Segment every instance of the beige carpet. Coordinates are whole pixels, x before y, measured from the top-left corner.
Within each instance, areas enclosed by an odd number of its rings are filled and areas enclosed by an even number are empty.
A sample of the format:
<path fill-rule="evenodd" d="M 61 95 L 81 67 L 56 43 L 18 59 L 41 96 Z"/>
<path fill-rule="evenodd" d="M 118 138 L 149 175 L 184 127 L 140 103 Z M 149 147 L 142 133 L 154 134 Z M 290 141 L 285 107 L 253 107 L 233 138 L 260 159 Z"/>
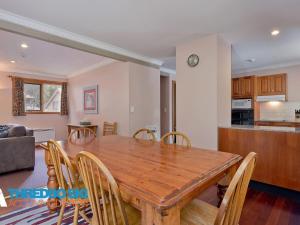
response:
<path fill-rule="evenodd" d="M 27 170 L 10 173 L 8 174 L 0 175 L 0 187 L 4 193 L 4 195 L 8 195 L 7 189 L 10 188 L 32 188 L 46 186 L 47 184 L 48 177 L 47 176 L 47 168 L 44 161 L 44 152 L 41 148 L 37 148 L 35 154 L 35 167 L 34 171 L 27 171 Z"/>

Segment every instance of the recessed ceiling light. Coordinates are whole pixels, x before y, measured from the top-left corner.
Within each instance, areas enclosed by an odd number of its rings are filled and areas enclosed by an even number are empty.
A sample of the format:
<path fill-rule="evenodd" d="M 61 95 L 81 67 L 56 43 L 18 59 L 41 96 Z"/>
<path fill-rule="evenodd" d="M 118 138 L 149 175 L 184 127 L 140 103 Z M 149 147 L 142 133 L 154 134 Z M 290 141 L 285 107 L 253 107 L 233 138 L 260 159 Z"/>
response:
<path fill-rule="evenodd" d="M 26 43 L 22 43 L 21 46 L 23 48 L 28 48 L 28 45 Z"/>
<path fill-rule="evenodd" d="M 9 61 L 12 63 L 15 63 L 15 61 L 13 60 Z"/>
<path fill-rule="evenodd" d="M 271 31 L 271 34 L 272 36 L 276 36 L 281 32 L 277 29 L 275 29 Z"/>
<path fill-rule="evenodd" d="M 246 60 L 245 61 L 249 63 L 253 63 L 257 60 L 255 58 L 251 58 Z"/>

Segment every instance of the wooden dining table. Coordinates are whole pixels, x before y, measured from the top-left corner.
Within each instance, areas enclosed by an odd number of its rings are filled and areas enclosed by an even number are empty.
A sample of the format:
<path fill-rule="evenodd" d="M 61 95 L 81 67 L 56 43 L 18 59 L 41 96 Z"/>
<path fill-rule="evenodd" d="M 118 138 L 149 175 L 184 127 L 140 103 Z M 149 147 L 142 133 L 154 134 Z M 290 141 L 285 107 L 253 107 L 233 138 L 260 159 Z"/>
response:
<path fill-rule="evenodd" d="M 234 174 L 242 158 L 239 155 L 211 150 L 207 150 L 196 148 L 187 148 L 183 146 L 168 145 L 158 142 L 149 141 L 114 135 L 97 138 L 87 144 L 81 145 L 72 144 L 70 141 L 58 141 L 72 162 L 80 151 L 87 151 L 93 153 L 103 162 L 104 162 L 118 183 L 122 198 L 134 207 L 141 211 L 141 225 L 180 225 L 180 210 L 193 199 L 200 195 L 203 191 L 220 180 L 224 175 L 231 176 Z M 46 145 L 41 145 L 46 149 L 45 159 L 48 169 L 48 188 L 58 188 L 58 185 L 53 165 Z M 56 199 L 48 199 L 48 206 L 49 210 L 54 211 L 58 209 L 58 203 Z"/>

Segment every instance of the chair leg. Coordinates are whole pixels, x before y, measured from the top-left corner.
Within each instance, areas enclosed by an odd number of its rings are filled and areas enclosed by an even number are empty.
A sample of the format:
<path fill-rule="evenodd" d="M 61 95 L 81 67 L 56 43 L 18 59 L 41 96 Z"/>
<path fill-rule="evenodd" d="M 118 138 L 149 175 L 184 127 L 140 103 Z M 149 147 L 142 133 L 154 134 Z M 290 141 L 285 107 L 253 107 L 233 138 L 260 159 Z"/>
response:
<path fill-rule="evenodd" d="M 79 210 L 79 214 L 84 220 L 90 224 L 91 224 L 91 220 L 87 217 L 84 211 L 85 210 Z"/>
<path fill-rule="evenodd" d="M 76 225 L 78 224 L 78 220 L 79 210 L 79 204 L 76 204 L 75 206 L 74 215 L 73 224 Z"/>
<path fill-rule="evenodd" d="M 66 204 L 64 202 L 61 206 L 61 207 L 58 219 L 57 225 L 61 225 L 63 217 Z"/>

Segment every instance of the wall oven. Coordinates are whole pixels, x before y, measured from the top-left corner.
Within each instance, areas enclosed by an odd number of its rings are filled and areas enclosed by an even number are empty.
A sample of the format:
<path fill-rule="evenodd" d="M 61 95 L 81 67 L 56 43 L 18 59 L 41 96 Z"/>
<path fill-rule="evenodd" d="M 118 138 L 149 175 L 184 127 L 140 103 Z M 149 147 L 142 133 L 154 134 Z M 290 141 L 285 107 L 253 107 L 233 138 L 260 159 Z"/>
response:
<path fill-rule="evenodd" d="M 252 99 L 240 99 L 236 100 L 232 100 L 232 124 L 239 125 L 254 125 L 254 111 L 252 107 Z"/>

